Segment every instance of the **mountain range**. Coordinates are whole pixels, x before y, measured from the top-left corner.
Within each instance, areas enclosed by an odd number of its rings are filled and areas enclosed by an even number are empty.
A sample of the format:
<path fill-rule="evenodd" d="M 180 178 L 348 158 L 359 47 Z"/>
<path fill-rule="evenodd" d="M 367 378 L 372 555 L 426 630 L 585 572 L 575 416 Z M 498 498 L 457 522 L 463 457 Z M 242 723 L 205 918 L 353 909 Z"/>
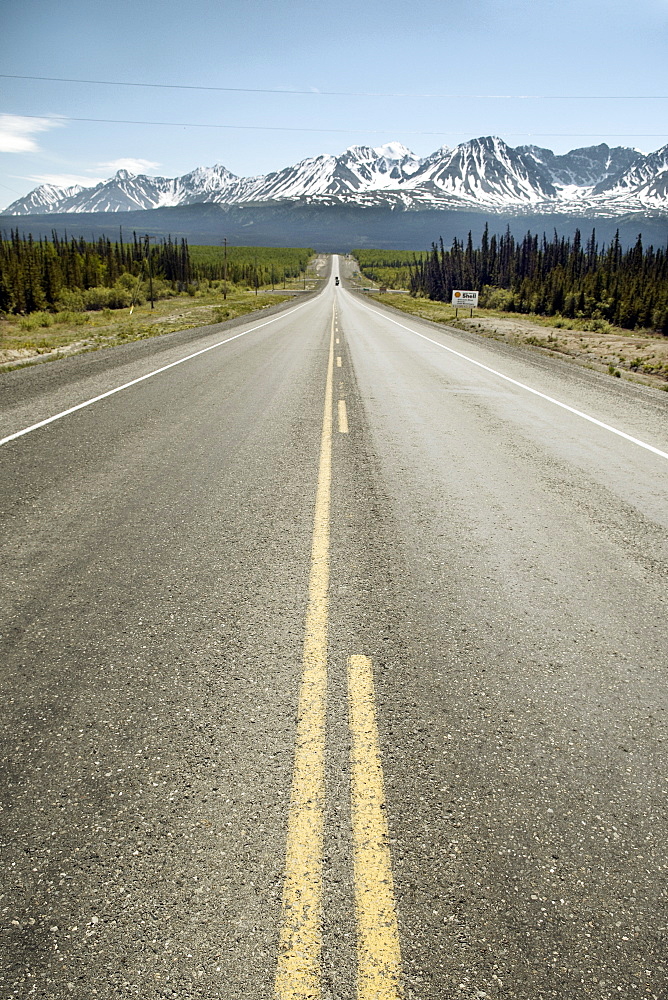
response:
<path fill-rule="evenodd" d="M 223 166 L 200 167 L 178 178 L 149 177 L 120 170 L 111 178 L 92 187 L 42 185 L 5 208 L 3 216 L 131 212 L 170 207 L 212 204 L 223 206 L 299 205 L 308 206 L 349 206 L 398 209 L 403 211 L 448 210 L 482 211 L 500 215 L 539 215 L 556 213 L 611 218 L 637 212 L 649 216 L 668 216 L 668 145 L 652 153 L 602 144 L 559 154 L 534 145 L 511 147 L 498 137 L 480 137 L 450 148 L 444 146 L 422 159 L 397 142 L 378 147 L 352 146 L 339 155 L 319 155 L 267 175 L 238 178 Z"/>

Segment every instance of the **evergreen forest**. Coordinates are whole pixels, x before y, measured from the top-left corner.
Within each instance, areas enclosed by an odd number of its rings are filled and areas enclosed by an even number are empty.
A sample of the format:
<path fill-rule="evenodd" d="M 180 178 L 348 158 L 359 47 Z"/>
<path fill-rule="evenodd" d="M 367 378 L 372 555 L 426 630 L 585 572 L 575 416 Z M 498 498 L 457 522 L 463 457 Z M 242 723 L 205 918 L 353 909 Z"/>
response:
<path fill-rule="evenodd" d="M 529 233 L 519 242 L 508 230 L 499 237 L 489 234 L 487 226 L 479 246 L 474 248 L 470 232 L 466 243 L 455 238 L 450 249 L 445 249 L 442 239 L 432 245 L 430 252 L 400 263 L 410 269 L 409 284 L 411 294 L 449 303 L 454 289 L 479 290 L 479 307 L 539 315 L 602 320 L 628 330 L 640 329 L 653 330 L 668 335 L 668 248 L 643 247 L 641 235 L 630 249 L 622 249 L 618 233 L 608 246 L 599 247 L 594 229 L 584 244 L 579 229 L 571 239 L 554 235 L 552 240 Z M 389 254 L 396 267 L 395 255 Z"/>
<path fill-rule="evenodd" d="M 123 308 L 135 301 L 145 301 L 146 295 L 163 298 L 185 291 L 191 292 L 198 284 L 219 281 L 231 286 L 238 285 L 256 288 L 302 275 L 313 252 L 308 249 L 276 249 L 245 247 L 189 247 L 186 239 L 174 240 L 169 236 L 156 242 L 148 236 L 139 237 L 134 232 L 131 239 L 112 242 L 104 236 L 91 243 L 79 238 L 62 238 L 54 231 L 50 240 L 21 236 L 17 230 L 0 240 L 0 313 L 25 315 L 40 311 L 55 312 Z"/>
<path fill-rule="evenodd" d="M 189 249 L 193 274 L 200 280 L 207 279 L 211 281 L 226 280 L 232 284 L 245 285 L 252 288 L 279 284 L 290 278 L 297 278 L 305 272 L 307 264 L 314 251 L 308 248 L 278 248 L 231 246 L 226 248 L 221 246 L 194 246 Z"/>

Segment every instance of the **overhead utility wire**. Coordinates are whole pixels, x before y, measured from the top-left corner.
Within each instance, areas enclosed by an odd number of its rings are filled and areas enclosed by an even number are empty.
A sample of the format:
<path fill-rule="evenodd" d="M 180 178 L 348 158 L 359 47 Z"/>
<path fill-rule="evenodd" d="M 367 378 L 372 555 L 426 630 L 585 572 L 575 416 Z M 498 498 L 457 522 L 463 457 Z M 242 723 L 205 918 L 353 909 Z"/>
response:
<path fill-rule="evenodd" d="M 17 115 L 16 117 L 32 119 L 49 120 L 55 123 L 66 121 L 92 123 L 195 128 L 289 132 L 358 134 L 373 134 L 385 135 L 398 131 L 395 127 L 381 129 L 325 128 L 244 125 L 188 122 L 175 122 L 77 117 L 65 115 L 54 116 L 40 115 Z M 497 129 L 507 135 L 530 137 L 583 137 L 602 136 L 622 138 L 651 138 L 664 137 L 667 133 L 596 133 L 592 132 L 574 133 L 517 132 L 512 130 Z M 427 135 L 436 136 L 459 135 L 458 131 L 406 131 L 401 129 L 402 135 Z"/>
<path fill-rule="evenodd" d="M 49 82 L 61 82 L 78 84 L 135 87 L 244 93 L 259 93 L 266 94 L 353 97 L 443 99 L 464 99 L 545 100 L 667 100 L 668 95 L 561 95 L 539 94 L 530 95 L 514 94 L 433 94 L 363 92 L 285 89 L 271 88 L 252 88 L 173 84 L 49 77 L 0 73 L 0 78 Z"/>

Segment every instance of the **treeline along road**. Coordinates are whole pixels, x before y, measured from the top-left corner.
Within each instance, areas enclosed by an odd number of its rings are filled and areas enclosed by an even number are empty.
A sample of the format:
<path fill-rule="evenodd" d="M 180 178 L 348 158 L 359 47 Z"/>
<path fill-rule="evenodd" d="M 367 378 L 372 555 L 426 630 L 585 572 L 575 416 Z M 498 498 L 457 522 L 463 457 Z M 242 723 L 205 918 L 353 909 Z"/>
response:
<path fill-rule="evenodd" d="M 322 290 L 267 314 L 5 374 L 1 386 L 3 770 L 0 995 L 9 998 L 247 998 L 375 1000 L 466 998 L 666 998 L 666 808 L 668 395 L 422 321 L 363 300 L 347 286 L 345 259 L 335 257 Z"/>

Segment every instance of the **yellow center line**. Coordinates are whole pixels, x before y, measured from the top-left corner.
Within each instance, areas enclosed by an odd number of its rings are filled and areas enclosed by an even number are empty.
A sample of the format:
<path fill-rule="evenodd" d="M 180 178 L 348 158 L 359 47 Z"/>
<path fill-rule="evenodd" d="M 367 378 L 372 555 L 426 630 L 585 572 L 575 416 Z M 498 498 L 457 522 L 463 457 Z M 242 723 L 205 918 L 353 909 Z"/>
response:
<path fill-rule="evenodd" d="M 337 356 L 336 361 L 337 367 L 339 367 L 340 368 L 342 364 L 342 360 L 340 356 Z"/>
<path fill-rule="evenodd" d="M 300 689 L 294 767 L 286 846 L 286 862 L 278 962 L 275 983 L 275 997 L 279 1000 L 319 1000 L 321 996 L 321 964 L 322 932 L 321 927 L 325 773 L 329 559 L 332 429 L 334 313 L 331 328 L 312 543 L 308 606 L 306 611 L 302 679 Z"/>
<path fill-rule="evenodd" d="M 398 1000 L 401 996 L 401 959 L 384 796 L 384 786 L 375 709 L 372 661 L 367 656 L 355 655 L 348 658 L 349 720 L 352 740 L 351 751 L 351 793 L 358 967 L 357 1000 Z"/>
<path fill-rule="evenodd" d="M 339 432 L 347 434 L 349 432 L 348 427 L 348 421 L 346 404 L 345 400 L 341 399 L 338 402 L 338 426 Z"/>

